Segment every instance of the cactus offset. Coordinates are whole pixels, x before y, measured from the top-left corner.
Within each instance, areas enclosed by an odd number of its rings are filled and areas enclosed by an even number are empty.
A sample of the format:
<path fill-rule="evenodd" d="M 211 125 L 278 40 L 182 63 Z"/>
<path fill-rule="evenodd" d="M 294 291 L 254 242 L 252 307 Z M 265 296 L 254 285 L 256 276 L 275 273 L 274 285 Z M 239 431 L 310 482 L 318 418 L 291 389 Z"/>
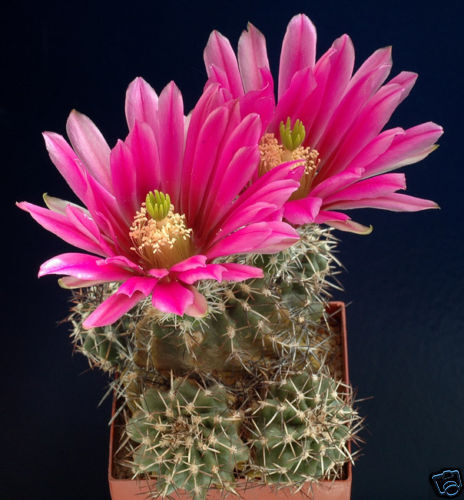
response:
<path fill-rule="evenodd" d="M 254 468 L 261 476 L 265 482 L 293 485 L 315 480 L 325 477 L 338 477 L 341 466 L 348 460 L 353 460 L 346 444 L 352 437 L 355 423 L 360 420 L 357 414 L 350 405 L 351 399 L 341 392 L 348 388 L 342 386 L 329 377 L 301 373 L 270 384 L 266 398 L 259 400 L 253 413 L 251 433 L 251 443 L 254 459 Z"/>
<path fill-rule="evenodd" d="M 187 380 L 173 379 L 169 390 L 147 388 L 140 397 L 137 410 L 127 425 L 128 436 L 139 445 L 133 451 L 133 470 L 136 475 L 151 473 L 156 475 L 158 492 L 164 496 L 178 489 L 186 490 L 197 500 L 206 498 L 206 493 L 209 487 L 218 486 L 229 490 L 233 490 L 234 468 L 239 463 L 248 461 L 249 451 L 240 438 L 238 432 L 238 426 L 242 418 L 240 414 L 228 409 L 226 389 L 219 385 L 204 388 Z"/>

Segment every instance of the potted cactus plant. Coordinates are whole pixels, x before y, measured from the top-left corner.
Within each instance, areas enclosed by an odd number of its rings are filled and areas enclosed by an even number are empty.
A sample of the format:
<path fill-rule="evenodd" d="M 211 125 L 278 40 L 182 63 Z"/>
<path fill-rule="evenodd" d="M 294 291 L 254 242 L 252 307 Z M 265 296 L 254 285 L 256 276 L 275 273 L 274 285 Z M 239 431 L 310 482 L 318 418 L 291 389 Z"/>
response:
<path fill-rule="evenodd" d="M 269 67 L 264 36 L 252 25 L 241 35 L 237 58 L 226 38 L 213 31 L 204 52 L 208 81 L 200 98 L 186 119 L 180 91 L 172 81 L 159 95 L 141 78 L 132 81 L 126 95 L 127 137 L 111 148 L 90 119 L 74 110 L 68 118 L 67 131 L 72 147 L 62 136 L 49 132 L 43 133 L 51 159 L 85 207 L 44 194 L 46 208 L 24 202 L 17 204 L 44 227 L 84 252 L 65 253 L 47 260 L 38 275 L 60 274 L 60 286 L 74 290 L 70 318 L 73 341 L 91 364 L 111 374 L 111 392 L 115 395 L 111 429 L 110 484 L 113 500 L 182 494 L 195 499 L 218 498 L 227 493 L 258 498 L 275 498 L 280 490 L 322 499 L 350 499 L 352 445 L 361 424 L 349 386 L 343 306 L 329 301 L 338 270 L 334 229 L 367 234 L 373 229 L 352 221 L 345 209 L 372 207 L 404 212 L 435 208 L 436 203 L 396 192 L 405 188 L 405 175 L 387 172 L 427 157 L 443 130 L 431 122 L 407 129 L 382 130 L 394 110 L 412 88 L 416 75 L 404 72 L 383 85 L 391 67 L 390 48 L 377 50 L 353 75 L 354 53 L 349 36 L 343 35 L 316 61 L 316 31 L 308 17 L 299 14 L 290 21 L 282 46 L 277 94 Z"/>

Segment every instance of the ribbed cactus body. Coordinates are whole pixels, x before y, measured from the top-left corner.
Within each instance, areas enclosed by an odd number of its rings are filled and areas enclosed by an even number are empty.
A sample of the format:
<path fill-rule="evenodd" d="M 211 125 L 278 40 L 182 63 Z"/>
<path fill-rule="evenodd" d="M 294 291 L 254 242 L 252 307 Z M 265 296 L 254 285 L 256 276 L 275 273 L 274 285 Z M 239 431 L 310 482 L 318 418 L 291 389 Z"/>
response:
<path fill-rule="evenodd" d="M 358 416 L 340 392 L 340 384 L 329 377 L 302 373 L 271 383 L 266 398 L 258 402 L 253 414 L 251 433 L 253 437 L 250 442 L 252 447 L 255 466 L 266 482 L 275 482 L 293 484 L 316 480 L 334 472 L 351 457 L 346 444 L 351 436 L 351 428 L 353 423 L 358 420 Z"/>
<path fill-rule="evenodd" d="M 127 425 L 127 431 L 132 440 L 139 444 L 134 450 L 132 467 L 135 474 L 140 475 L 147 473 L 155 474 L 157 478 L 157 490 L 165 496 L 178 489 L 187 490 L 195 500 L 205 498 L 207 489 L 214 485 L 225 488 L 230 488 L 234 481 L 234 469 L 239 462 L 248 462 L 249 450 L 238 435 L 238 427 L 242 417 L 228 408 L 227 395 L 224 387 L 217 385 L 205 389 L 187 380 L 179 379 L 173 381 L 170 389 L 166 391 L 150 388 L 144 391 L 138 402 L 138 409 Z"/>

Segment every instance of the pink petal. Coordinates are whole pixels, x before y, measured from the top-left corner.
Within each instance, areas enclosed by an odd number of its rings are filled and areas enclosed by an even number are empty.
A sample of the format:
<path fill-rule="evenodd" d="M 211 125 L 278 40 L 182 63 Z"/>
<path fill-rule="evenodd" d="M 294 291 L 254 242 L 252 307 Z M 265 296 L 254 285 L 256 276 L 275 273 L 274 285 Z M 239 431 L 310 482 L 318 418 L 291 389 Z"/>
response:
<path fill-rule="evenodd" d="M 331 208 L 340 209 L 340 202 L 342 205 L 346 201 L 350 202 L 367 198 L 374 198 L 386 195 L 401 189 L 406 189 L 406 180 L 404 174 L 385 174 L 357 182 L 324 198 L 324 208 Z"/>
<path fill-rule="evenodd" d="M 370 163 L 366 165 L 366 175 L 374 175 L 392 170 L 410 164 L 420 161 L 436 149 L 435 143 L 442 134 L 444 129 L 432 122 L 428 122 L 409 129 L 395 136 L 391 145 L 385 152 Z"/>
<path fill-rule="evenodd" d="M 301 119 L 305 125 L 307 132 L 306 144 L 320 151 L 319 141 L 327 126 L 349 83 L 352 73 L 354 65 L 354 48 L 351 40 L 346 34 L 335 40 L 331 48 L 326 54 L 319 59 L 314 70 L 317 87 L 305 104 Z"/>
<path fill-rule="evenodd" d="M 66 126 L 67 133 L 73 147 L 79 157 L 85 165 L 90 174 L 110 192 L 112 192 L 112 188 L 109 164 L 110 149 L 101 133 L 92 121 L 86 116 L 74 110 L 69 115 Z"/>
<path fill-rule="evenodd" d="M 354 200 L 347 200 L 338 202 L 331 205 L 332 208 L 340 209 L 344 210 L 358 208 L 372 208 L 383 209 L 391 211 L 400 212 L 404 211 L 411 212 L 429 209 L 436 209 L 440 207 L 437 204 L 431 200 L 423 199 L 399 193 L 389 193 L 389 194 L 377 197 Z"/>
<path fill-rule="evenodd" d="M 265 38 L 261 32 L 249 22 L 246 30 L 242 34 L 238 43 L 238 59 L 243 85 L 245 92 L 261 89 L 264 85 L 264 83 L 260 69 L 263 68 L 269 69 L 269 63 L 267 54 Z"/>
<path fill-rule="evenodd" d="M 39 271 L 39 277 L 52 274 L 61 274 L 71 276 L 83 281 L 97 281 L 102 282 L 121 281 L 129 278 L 133 276 L 133 272 L 123 268 L 117 265 L 113 262 L 108 262 L 104 259 L 87 254 L 75 253 L 65 253 L 52 258 L 42 264 Z"/>
<path fill-rule="evenodd" d="M 131 130 L 137 121 L 147 123 L 156 135 L 158 132 L 158 96 L 152 87 L 142 78 L 139 77 L 132 81 L 127 90 L 126 95 L 125 112 L 128 126 Z"/>
<path fill-rule="evenodd" d="M 322 204 L 322 200 L 323 199 L 309 196 L 299 200 L 290 201 L 285 204 L 284 215 L 285 219 L 287 220 L 292 224 L 300 225 L 313 222 L 318 214 Z"/>
<path fill-rule="evenodd" d="M 313 143 L 319 152 L 322 159 L 320 167 L 322 170 L 330 157 L 332 153 L 339 145 L 368 100 L 378 89 L 382 82 L 386 77 L 389 71 L 389 66 L 385 65 L 376 68 L 359 79 L 355 85 L 351 85 L 351 88 L 346 93 L 334 112 L 327 125 L 324 131 L 324 137 L 318 138 L 314 131 L 312 135 Z M 322 132 L 322 127 L 319 132 Z"/>
<path fill-rule="evenodd" d="M 312 69 L 308 67 L 295 73 L 286 91 L 279 100 L 275 112 L 270 128 L 278 137 L 279 126 L 282 121 L 285 123 L 288 117 L 293 125 L 297 119 L 301 119 L 303 111 L 308 98 L 316 87 L 316 83 Z"/>
<path fill-rule="evenodd" d="M 354 159 L 349 165 L 349 169 L 360 168 L 364 168 L 368 165 L 370 165 L 375 162 L 376 164 L 378 158 L 389 149 L 396 137 L 404 135 L 405 131 L 399 127 L 396 128 L 385 130 L 370 142 Z"/>
<path fill-rule="evenodd" d="M 380 67 L 386 67 L 391 68 L 392 64 L 391 49 L 391 45 L 377 50 L 372 55 L 367 58 L 353 76 L 348 86 L 348 90 L 352 88 L 358 81 L 375 70 Z M 385 73 L 385 78 L 387 77 L 389 72 Z M 379 85 L 382 83 L 381 81 Z"/>
<path fill-rule="evenodd" d="M 76 195 L 86 205 L 87 182 L 81 163 L 78 157 L 63 137 L 58 134 L 50 132 L 44 132 L 43 135 L 47 150 L 53 163 Z"/>
<path fill-rule="evenodd" d="M 401 74 L 379 90 L 368 102 L 353 124 L 341 143 L 334 152 L 333 156 L 327 159 L 327 165 L 321 166 L 320 177 L 324 179 L 331 175 L 341 172 L 358 153 L 375 137 L 379 134 L 381 130 L 390 118 L 393 112 L 399 104 L 406 97 L 413 85 L 417 75 L 408 73 L 401 73 Z"/>
<path fill-rule="evenodd" d="M 155 277 L 159 279 L 161 279 L 169 275 L 169 271 L 165 269 L 157 268 L 153 268 L 149 270 L 148 269 L 147 274 L 150 276 Z"/>
<path fill-rule="evenodd" d="M 258 115 L 253 114 L 246 116 L 235 128 L 233 119 L 229 119 L 229 130 L 225 131 L 223 143 L 217 145 L 217 161 L 205 186 L 205 193 L 201 204 L 202 208 L 202 225 L 213 227 L 229 207 L 231 202 L 251 179 L 257 168 L 259 158 L 258 141 L 260 137 L 261 127 Z"/>
<path fill-rule="evenodd" d="M 95 242 L 102 250 L 103 253 L 108 256 L 115 254 L 111 240 L 107 243 L 100 230 L 95 222 L 89 214 L 88 211 L 76 206 L 69 204 L 65 210 L 65 214 L 70 222 L 84 235 Z"/>
<path fill-rule="evenodd" d="M 187 140 L 187 147 L 190 140 L 196 140 L 196 148 L 192 155 L 186 161 L 192 161 L 191 165 L 187 164 L 187 168 L 190 173 L 188 178 L 184 177 L 184 181 L 183 190 L 189 192 L 188 201 L 188 207 L 184 206 L 188 224 L 191 227 L 195 226 L 195 220 L 201 210 L 201 206 L 207 185 L 216 165 L 218 148 L 223 140 L 230 121 L 231 113 L 229 109 L 223 106 L 213 111 L 207 118 L 199 134 L 198 138 L 194 138 L 188 135 Z"/>
<path fill-rule="evenodd" d="M 123 215 L 127 226 L 131 224 L 136 211 L 140 209 L 140 205 L 135 195 L 136 191 L 136 176 L 137 168 L 131 151 L 127 145 L 119 139 L 116 145 L 111 152 L 110 160 L 113 189 L 115 197 L 118 201 L 120 211 Z"/>
<path fill-rule="evenodd" d="M 225 281 L 231 281 L 238 282 L 243 281 L 249 279 L 258 278 L 262 278 L 264 274 L 262 269 L 242 264 L 232 263 L 222 263 L 221 266 L 227 270 L 223 272 L 222 279 Z"/>
<path fill-rule="evenodd" d="M 211 233 L 219 225 L 221 220 L 228 217 L 228 212 L 231 211 L 236 215 L 236 208 L 233 202 L 236 197 L 250 180 L 256 171 L 259 160 L 259 152 L 257 146 L 253 147 L 241 148 L 236 154 L 225 172 L 223 172 L 223 181 L 215 193 L 209 213 L 205 214 L 204 224 L 200 233 L 196 233 L 200 240 L 202 245 L 207 244 L 207 235 Z"/>
<path fill-rule="evenodd" d="M 126 142 L 131 152 L 136 168 L 136 187 L 133 196 L 139 206 L 145 199 L 148 192 L 158 188 L 161 182 L 161 171 L 160 160 L 154 133 L 148 124 L 144 123 L 136 122 L 133 127 L 128 136 Z M 182 158 L 176 158 L 176 161 L 182 162 Z"/>
<path fill-rule="evenodd" d="M 193 300 L 192 304 L 188 305 L 185 310 L 185 313 L 193 317 L 203 317 L 206 313 L 208 308 L 206 298 L 200 293 L 198 291 L 195 287 L 189 287 L 193 295 Z"/>
<path fill-rule="evenodd" d="M 157 279 L 144 277 L 132 277 L 122 284 L 117 291 L 96 308 L 94 312 L 89 315 L 83 323 L 84 328 L 90 328 L 112 324 L 127 312 L 141 300 L 149 295 L 152 291 L 157 282 Z"/>
<path fill-rule="evenodd" d="M 256 181 L 252 186 L 243 193 L 238 200 L 232 207 L 229 213 L 212 231 L 215 241 L 220 234 L 224 236 L 244 225 L 256 222 L 257 221 L 261 222 L 265 220 L 274 221 L 276 218 L 280 220 L 284 203 L 289 199 L 291 195 L 299 186 L 299 181 L 303 167 L 297 167 L 289 170 L 289 164 L 283 164 L 287 178 L 279 179 L 270 175 L 275 169 L 269 172 Z"/>
<path fill-rule="evenodd" d="M 237 61 L 236 57 L 228 39 L 216 31 L 212 31 L 204 51 L 204 59 L 208 75 L 210 77 L 215 76 L 211 70 L 211 66 L 215 66 L 224 72 L 226 79 L 225 86 L 232 94 L 233 98 L 243 96 L 243 87 Z"/>
<path fill-rule="evenodd" d="M 318 197 L 324 199 L 334 193 L 349 186 L 361 178 L 364 170 L 359 168 L 352 171 L 348 171 L 337 174 L 330 177 L 324 181 L 318 184 L 311 190 L 310 194 L 314 197 Z"/>
<path fill-rule="evenodd" d="M 160 126 L 157 140 L 159 156 L 160 176 L 162 191 L 170 195 L 172 202 L 176 208 L 179 206 L 180 194 L 180 187 L 182 176 L 182 169 L 184 150 L 184 125 L 183 102 L 181 93 L 175 84 L 171 81 L 163 90 L 160 95 L 158 106 L 158 115 Z"/>
<path fill-rule="evenodd" d="M 152 303 L 155 308 L 166 313 L 173 313 L 179 315 L 183 315 L 188 307 L 193 305 L 195 301 L 195 296 L 190 287 L 185 286 L 176 281 L 171 281 L 169 282 L 159 282 L 153 290 L 152 299 Z"/>
<path fill-rule="evenodd" d="M 182 272 L 176 273 L 176 278 L 182 282 L 190 285 L 200 280 L 207 279 L 211 279 L 220 282 L 222 281 L 222 275 L 224 270 L 222 265 L 216 264 L 207 264 L 207 265 L 193 269 L 187 270 Z"/>
<path fill-rule="evenodd" d="M 222 256 L 244 253 L 275 253 L 288 247 L 295 243 L 299 238 L 298 233 L 290 226 L 282 222 L 260 222 L 245 227 L 220 240 L 209 249 L 206 255 L 210 259 Z"/>
<path fill-rule="evenodd" d="M 272 76 L 269 70 L 263 68 L 259 71 L 262 74 L 263 86 L 260 90 L 250 91 L 245 94 L 240 100 L 240 109 L 242 118 L 248 114 L 255 113 L 259 115 L 261 123 L 261 136 L 265 133 L 271 121 L 275 107 L 275 102 Z"/>
<path fill-rule="evenodd" d="M 95 254 L 101 255 L 105 255 L 100 246 L 73 225 L 66 216 L 38 206 L 25 202 L 17 203 L 18 207 L 30 213 L 33 218 L 43 227 L 72 245 Z"/>
<path fill-rule="evenodd" d="M 282 45 L 279 69 L 279 86 L 278 95 L 279 99 L 286 91 L 295 73 L 307 67 L 313 67 L 315 62 L 316 44 L 317 35 L 315 27 L 308 17 L 300 13 L 292 18 L 287 28 Z"/>
<path fill-rule="evenodd" d="M 202 255 L 195 255 L 174 265 L 170 268 L 170 272 L 182 272 L 206 266 L 206 262 L 207 260 L 206 256 Z"/>

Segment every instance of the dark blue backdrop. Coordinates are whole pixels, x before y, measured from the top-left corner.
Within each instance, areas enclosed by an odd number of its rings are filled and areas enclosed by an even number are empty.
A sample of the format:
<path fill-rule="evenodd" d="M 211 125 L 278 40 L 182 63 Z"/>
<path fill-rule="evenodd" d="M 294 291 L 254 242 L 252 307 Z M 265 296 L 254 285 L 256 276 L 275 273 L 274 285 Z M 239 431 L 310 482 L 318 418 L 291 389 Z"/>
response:
<path fill-rule="evenodd" d="M 52 278 L 35 279 L 41 261 L 71 248 L 44 230 L 12 205 L 19 199 L 40 203 L 43 191 L 66 199 L 71 193 L 49 160 L 39 132 L 46 129 L 63 133 L 67 114 L 73 107 L 93 118 L 111 144 L 126 133 L 123 112 L 124 89 L 135 76 L 142 75 L 158 91 L 173 78 L 183 91 L 187 110 L 200 94 L 205 78 L 201 54 L 211 29 L 216 28 L 235 42 L 249 19 L 267 35 L 271 61 L 276 69 L 281 40 L 290 16 L 305 11 L 318 26 L 319 55 L 342 33 L 349 32 L 355 44 L 358 63 L 378 47 L 393 44 L 394 71 L 411 70 L 421 74 L 415 88 L 394 116 L 391 125 L 407 127 L 432 119 L 446 128 L 441 147 L 424 162 L 406 169 L 410 194 L 437 200 L 443 210 L 408 215 L 358 210 L 356 220 L 375 225 L 373 234 L 365 237 L 341 234 L 340 257 L 347 269 L 341 277 L 346 291 L 336 295 L 349 303 L 348 316 L 351 379 L 360 399 L 373 397 L 359 405 L 367 420 L 362 454 L 354 470 L 353 499 L 433 499 L 427 475 L 449 465 L 464 468 L 463 326 L 462 296 L 464 292 L 462 190 L 462 34 L 463 2 L 457 0 L 437 2 L 394 0 L 386 2 L 329 0 L 266 2 L 262 1 L 164 2 L 133 0 L 129 2 L 35 2 L 22 0 L 3 17 L 1 116 L 3 169 L 4 229 L 2 240 L 4 265 L 2 342 L 3 499 L 109 499 L 106 480 L 109 404 L 96 408 L 108 382 L 98 373 L 88 371 L 84 357 L 72 354 L 67 325 L 56 325 L 67 314 L 68 296 Z"/>

